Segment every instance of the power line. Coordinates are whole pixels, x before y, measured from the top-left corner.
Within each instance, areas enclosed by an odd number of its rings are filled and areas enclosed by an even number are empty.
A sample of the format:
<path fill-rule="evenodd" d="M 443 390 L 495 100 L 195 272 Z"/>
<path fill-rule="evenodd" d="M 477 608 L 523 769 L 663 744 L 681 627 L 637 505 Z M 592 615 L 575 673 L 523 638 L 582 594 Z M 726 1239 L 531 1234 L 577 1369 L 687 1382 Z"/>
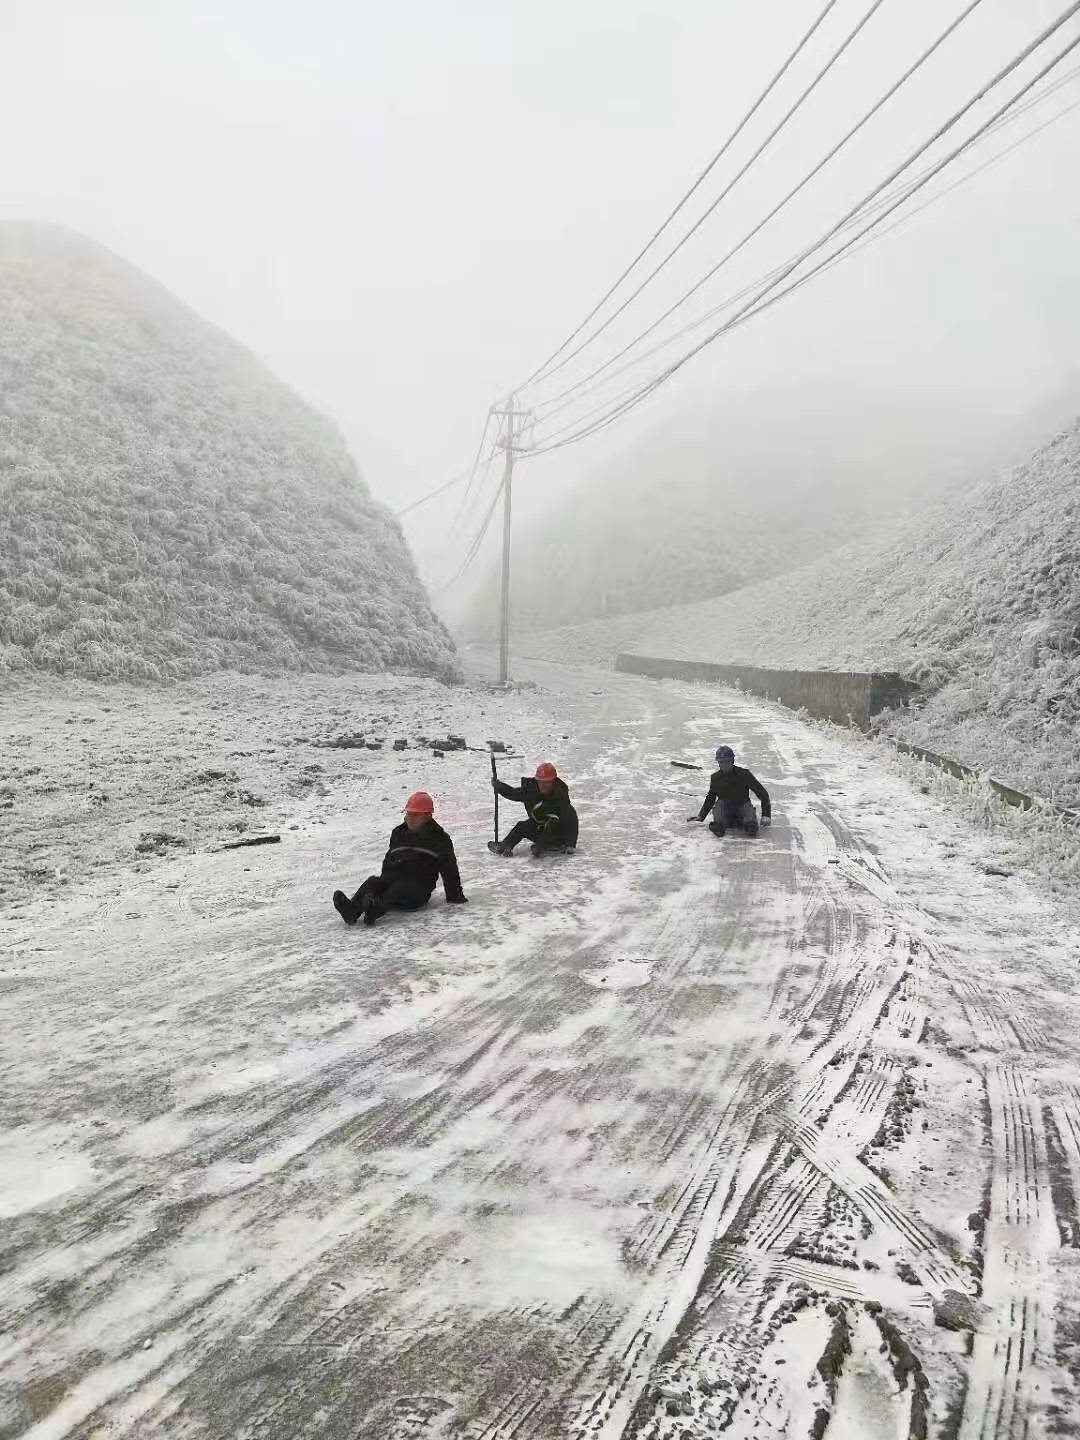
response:
<path fill-rule="evenodd" d="M 451 531 L 455 531 L 462 521 L 469 503 L 470 496 L 477 478 L 480 458 L 493 417 L 493 407 L 489 406 L 468 483 L 462 501 L 451 525 Z M 497 447 L 493 445 L 488 454 L 483 473 L 480 477 L 480 490 L 486 481 L 487 473 Z"/>
<path fill-rule="evenodd" d="M 781 132 L 849 47 L 885 0 L 872 0 L 870 7 L 758 148 L 713 202 L 676 244 L 611 315 L 598 326 L 574 349 L 550 369 L 542 367 L 528 383 L 558 373 L 610 327 L 689 241 L 753 166 L 772 142 Z"/>
<path fill-rule="evenodd" d="M 911 197 L 979 141 L 1042 102 L 1080 72 L 1079 67 L 1034 96 L 1029 95 L 1080 43 L 1080 36 L 1073 40 L 957 147 L 898 187 L 893 185 L 926 151 L 953 128 L 975 105 L 1001 83 L 1080 10 L 1080 0 L 1075 0 L 1063 13 L 882 181 L 818 240 L 769 274 L 760 289 L 757 282 L 653 348 L 652 354 L 714 317 L 718 310 L 728 309 L 752 288 L 758 292 L 736 314 L 654 377 L 614 398 L 547 437 L 529 453 L 541 454 L 573 444 L 608 427 L 643 401 L 718 338 L 794 293 L 802 286 L 886 234 L 1007 155 L 1079 105 L 1071 105 L 882 230 L 883 222 L 909 202 Z M 506 481 L 497 490 L 458 571 L 439 591 L 456 583 L 470 568 L 482 548 Z M 808 259 L 856 224 L 864 228 L 780 290 L 776 288 Z M 479 461 L 491 416 L 489 412 L 477 457 Z M 586 423 L 594 413 L 600 416 L 594 423 Z M 959 24 L 970 11 L 965 11 L 955 23 Z"/>
<path fill-rule="evenodd" d="M 458 571 L 448 580 L 438 587 L 435 593 L 441 593 L 450 588 L 461 579 L 471 566 L 479 552 L 492 520 L 499 500 L 504 492 L 505 476 L 498 486 L 479 530 L 475 536 Z"/>
<path fill-rule="evenodd" d="M 1020 137 L 1006 148 L 974 168 L 906 214 L 867 241 L 868 244 L 887 235 L 912 219 L 933 204 L 980 174 L 989 169 L 1042 132 L 1080 107 L 1080 99 L 1074 101 Z M 866 246 L 859 246 L 858 254 Z"/>
<path fill-rule="evenodd" d="M 651 334 L 711 279 L 798 195 L 905 85 L 979 5 L 983 0 L 970 0 L 966 7 L 883 95 L 863 115 L 816 165 L 785 195 L 783 199 L 700 279 L 650 325 L 604 363 L 578 382 L 547 401 L 539 401 L 534 408 L 542 409 L 553 401 L 562 399 L 610 367 Z"/>
<path fill-rule="evenodd" d="M 1072 110 L 1080 106 L 1077 101 L 1026 134 L 1005 150 L 992 157 L 931 197 L 908 213 L 901 216 L 891 225 L 875 234 L 870 234 L 925 184 L 969 147 L 970 142 L 959 148 L 933 168 L 933 172 L 917 184 L 912 186 L 862 231 L 800 279 L 786 293 L 797 288 L 819 274 L 825 273 L 846 256 L 857 254 L 869 244 L 891 232 L 922 211 L 998 161 Z M 1079 36 L 1062 55 L 1080 44 Z M 975 136 L 973 140 L 985 137 L 983 132 Z"/>
<path fill-rule="evenodd" d="M 641 387 L 640 395 L 642 399 L 689 359 L 752 311 L 756 313 L 759 300 L 782 279 L 791 274 L 802 262 L 834 237 L 933 144 L 958 122 L 976 103 L 1006 78 L 1080 9 L 1080 0 L 1076 0 L 1063 14 L 1027 46 L 1002 70 L 976 93 L 965 105 L 940 127 L 879 185 L 854 207 L 829 231 L 777 272 L 762 292 L 729 323 L 693 349 L 681 360 L 655 380 Z M 987 122 L 975 132 L 961 148 L 925 172 L 925 178 L 913 187 L 907 187 L 897 204 L 903 203 L 916 188 L 920 188 L 949 161 L 992 128 L 1013 105 L 1058 64 L 1080 42 L 1079 38 L 1068 46 Z M 628 408 L 621 405 L 611 418 L 616 418 Z M 533 453 L 543 453 L 543 448 L 538 447 Z M 785 294 L 797 287 L 793 286 L 781 293 Z M 770 304 L 781 297 L 776 296 L 766 304 Z M 882 214 L 874 223 L 879 224 Z"/>
<path fill-rule="evenodd" d="M 474 480 L 481 461 L 484 443 L 491 420 L 490 408 L 488 413 L 474 460 L 470 467 L 395 513 L 395 518 L 400 519 L 467 480 L 466 498 Z"/>
<path fill-rule="evenodd" d="M 471 482 L 446 533 L 450 535 L 456 534 L 467 521 L 484 490 L 491 472 L 491 467 L 497 452 L 497 445 L 493 443 L 489 450 L 482 466 L 476 476 L 475 491 Z"/>
<path fill-rule="evenodd" d="M 481 548 L 500 498 L 506 496 L 508 505 L 514 454 L 520 453 L 520 448 L 516 443 L 522 430 L 531 426 L 531 412 L 515 411 L 512 399 L 506 409 L 494 405 L 489 411 L 488 420 L 496 418 L 505 422 L 493 444 L 485 471 L 485 479 L 492 458 L 500 448 L 506 452 L 507 464 L 503 474 L 481 526 L 471 542 L 462 565 L 453 577 L 437 589 L 439 593 L 456 583 L 470 568 Z M 504 556 L 508 557 L 508 532 L 504 537 Z"/>
<path fill-rule="evenodd" d="M 841 221 L 787 266 L 782 274 L 737 314 L 659 374 L 639 388 L 635 395 L 614 409 L 603 419 L 564 439 L 536 447 L 531 453 L 540 454 L 569 445 L 596 433 L 615 421 L 650 395 L 700 352 L 741 323 L 767 309 L 834 265 L 847 252 L 927 183 L 986 134 L 1006 113 L 1080 44 L 1080 35 L 1071 41 L 1031 80 L 959 146 L 933 165 L 922 178 L 905 187 L 903 193 L 854 237 L 808 272 L 778 293 L 764 298 L 771 289 L 837 234 L 846 222 L 900 174 L 979 100 L 1011 73 L 1080 9 L 1080 0 L 1076 0 L 1066 11 L 937 132 Z"/>
<path fill-rule="evenodd" d="M 607 384 L 618 376 L 638 366 L 723 313 L 758 288 L 781 276 L 787 262 L 783 262 L 767 273 L 756 278 L 688 324 L 683 326 L 625 364 L 611 371 L 606 379 L 596 379 L 594 383 L 587 383 L 603 372 L 657 326 L 652 326 L 610 360 L 575 385 L 546 401 L 539 402 L 537 408 L 548 412 L 541 417 L 544 424 L 556 415 L 580 402 L 584 397 Z M 983 138 L 1015 122 L 1080 76 L 1080 67 L 1076 67 L 995 122 L 985 133 Z M 893 191 L 878 198 L 842 225 L 841 229 L 845 230 L 863 221 L 875 211 L 891 204 L 897 192 Z M 565 433 L 592 415 L 602 413 L 607 406 L 634 392 L 637 387 L 631 386 L 601 405 L 579 417 L 569 425 L 553 433 L 557 436 Z M 916 214 L 992 164 L 992 160 L 981 165 L 912 212 Z M 1041 131 L 1046 126 L 1039 126 L 1000 154 L 1007 154 Z M 929 166 L 915 176 L 915 180 L 931 175 L 935 167 Z M 900 188 L 906 193 L 910 193 L 910 181 Z"/>
<path fill-rule="evenodd" d="M 399 511 L 394 512 L 394 518 L 402 519 L 416 509 L 421 507 L 463 482 L 469 477 L 470 471 L 466 469 L 448 481 L 414 501 Z"/>
<path fill-rule="evenodd" d="M 822 10 L 779 69 L 706 166 L 651 237 L 578 326 L 544 362 L 529 377 L 513 388 L 520 390 L 533 383 L 582 331 L 635 268 L 695 193 L 779 82 L 834 7 L 838 0 L 828 0 Z"/>

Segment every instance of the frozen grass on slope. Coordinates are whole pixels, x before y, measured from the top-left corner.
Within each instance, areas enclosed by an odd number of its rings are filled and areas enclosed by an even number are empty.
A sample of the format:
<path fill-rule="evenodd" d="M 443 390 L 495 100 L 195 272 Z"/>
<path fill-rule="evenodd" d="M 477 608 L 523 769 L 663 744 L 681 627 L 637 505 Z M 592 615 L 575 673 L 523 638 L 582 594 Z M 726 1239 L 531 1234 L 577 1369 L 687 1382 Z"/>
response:
<path fill-rule="evenodd" d="M 803 569 L 711 601 L 521 638 L 522 652 L 585 662 L 608 662 L 618 649 L 689 659 L 789 668 L 895 670 L 923 685 L 926 702 L 890 720 L 890 732 L 963 760 L 1067 806 L 1080 804 L 1080 424 L 1007 476 L 909 522 L 890 544 L 848 546 Z"/>
<path fill-rule="evenodd" d="M 397 524 L 369 495 L 338 432 L 229 337 L 207 324 L 138 271 L 86 240 L 49 227 L 0 225 L 0 672 L 31 669 L 104 678 L 172 679 L 224 668 L 263 672 L 397 669 L 449 678 L 458 674 L 452 642 L 430 607 Z"/>
<path fill-rule="evenodd" d="M 582 473 L 574 490 L 550 503 L 530 524 L 514 558 L 514 618 L 518 630 L 546 629 L 712 598 L 796 569 L 849 542 L 890 533 L 898 520 L 996 468 L 1025 457 L 1043 432 L 1006 401 L 990 408 L 982 394 L 907 386 L 882 391 L 809 382 L 715 396 L 708 406 L 664 423 L 598 469 Z M 470 640 L 495 640 L 498 581 L 494 571 L 463 622 Z"/>

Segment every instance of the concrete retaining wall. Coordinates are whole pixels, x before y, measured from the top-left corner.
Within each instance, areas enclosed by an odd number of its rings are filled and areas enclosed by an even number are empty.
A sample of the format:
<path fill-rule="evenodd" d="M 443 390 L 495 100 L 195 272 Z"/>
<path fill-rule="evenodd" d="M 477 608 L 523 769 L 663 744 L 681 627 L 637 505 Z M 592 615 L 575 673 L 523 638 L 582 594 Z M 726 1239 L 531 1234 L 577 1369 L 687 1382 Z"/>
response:
<path fill-rule="evenodd" d="M 666 678 L 714 682 L 738 687 L 748 692 L 778 701 L 793 708 L 802 708 L 817 717 L 869 731 L 871 718 L 884 709 L 902 705 L 918 690 L 917 686 L 897 675 L 856 672 L 813 672 L 770 670 L 747 666 L 713 664 L 620 653 L 615 660 L 616 671 Z"/>
<path fill-rule="evenodd" d="M 871 718 L 885 709 L 904 705 L 919 687 L 897 675 L 856 672 L 815 672 L 783 671 L 678 660 L 619 653 L 614 662 L 618 672 L 731 685 L 831 721 L 869 731 Z M 879 732 L 879 737 L 901 751 L 959 778 L 982 779 L 1003 802 L 1015 808 L 1031 809 L 1036 799 L 957 760 Z M 1080 824 L 1080 813 L 1042 801 L 1051 810 L 1074 824 Z"/>

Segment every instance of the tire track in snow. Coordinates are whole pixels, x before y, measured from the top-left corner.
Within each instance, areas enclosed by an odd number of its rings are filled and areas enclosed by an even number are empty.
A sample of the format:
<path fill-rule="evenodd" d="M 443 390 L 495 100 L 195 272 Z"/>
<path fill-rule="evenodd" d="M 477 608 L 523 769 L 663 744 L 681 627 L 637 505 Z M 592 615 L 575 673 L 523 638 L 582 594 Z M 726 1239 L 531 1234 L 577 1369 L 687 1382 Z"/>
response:
<path fill-rule="evenodd" d="M 1064 1083 L 1059 1098 L 1051 1102 L 1048 1106 L 1069 1178 L 1071 1194 L 1062 1199 L 1068 1213 L 1058 1215 L 1059 1225 L 1074 1246 L 1080 1245 L 1080 1088 Z"/>
<path fill-rule="evenodd" d="M 785 1129 L 789 1137 L 815 1167 L 852 1201 L 872 1224 L 885 1227 L 910 1254 L 912 1263 L 926 1288 L 933 1293 L 941 1294 L 948 1288 L 968 1295 L 971 1289 L 971 1277 L 954 1264 L 929 1233 L 899 1205 L 873 1172 L 852 1156 L 836 1155 L 826 1149 L 825 1138 L 818 1130 L 805 1124 L 792 1124 Z"/>
<path fill-rule="evenodd" d="M 985 1075 L 994 1151 L 990 1211 L 985 1238 L 983 1301 L 991 1308 L 990 1325 L 975 1335 L 966 1399 L 959 1440 L 1021 1440 L 1029 1434 L 1034 1397 L 1030 1367 L 1053 1352 L 1053 1320 L 1045 1299 L 1049 1257 L 1060 1246 L 1051 1191 L 1042 1110 L 1029 1078 L 1015 1066 L 992 1067 Z"/>
<path fill-rule="evenodd" d="M 792 1124 L 804 1124 L 817 1115 L 822 1137 L 853 1158 L 877 1132 L 898 1074 L 898 1066 L 886 1057 L 858 1079 L 852 1073 L 876 1033 L 886 1040 L 909 1032 L 921 1023 L 926 1011 L 918 998 L 918 983 L 911 970 L 905 970 L 898 981 L 886 989 L 888 975 L 865 975 L 854 990 L 854 1008 L 843 1023 L 838 1019 L 832 1043 L 821 1057 L 821 1067 L 781 1121 L 781 1132 L 787 1134 Z M 807 1205 L 823 1202 L 829 1183 L 811 1157 L 804 1156 L 764 1188 L 771 1191 L 765 1206 L 756 1213 L 747 1234 L 747 1243 L 765 1250 L 780 1248 L 788 1229 Z"/>
<path fill-rule="evenodd" d="M 852 913 L 848 896 L 850 886 L 838 896 L 827 881 L 820 887 L 826 901 L 805 907 L 809 924 L 823 922 L 830 945 L 825 966 L 820 966 L 810 1003 L 794 1015 L 786 1037 L 788 1043 L 798 1040 L 799 1032 L 820 1004 L 829 1009 L 830 1035 L 814 1044 L 814 1051 L 825 1051 L 820 1058 L 822 1069 L 814 1080 L 815 1090 L 801 1102 L 811 1111 L 819 1109 L 825 1092 L 825 1062 L 841 1048 L 841 1039 L 836 1035 L 838 1018 L 846 1008 L 869 1009 L 857 1032 L 860 1043 L 875 1023 L 880 1023 L 881 1011 L 891 990 L 880 992 L 876 978 L 862 974 L 836 989 L 836 981 L 842 978 L 842 969 L 855 970 L 862 958 L 852 940 L 845 967 L 836 958 L 845 937 L 855 937 L 866 917 Z M 584 1384 L 584 1404 L 567 1423 L 580 1426 L 569 1433 L 600 1436 L 619 1434 L 649 1369 L 649 1355 L 657 1353 L 659 1337 L 643 1317 L 633 1328 L 624 1323 L 597 1357 L 589 1373 L 596 1378 L 598 1369 L 618 1364 L 622 1374 L 597 1396 L 595 1379 Z M 683 1215 L 689 1223 L 684 1234 L 700 1244 L 704 1217 L 688 1208 Z M 791 1083 L 764 1095 L 758 1111 L 763 1114 L 780 1104 Z M 671 1285 L 662 1285 L 664 1306 L 659 1316 L 653 1315 L 662 1330 L 664 1311 L 676 1322 L 680 1317 L 670 1298 Z M 679 1225 L 666 1216 L 660 1221 L 656 1238 L 661 1241 Z M 916 1010 L 912 1007 L 900 1016 L 900 1029 L 914 1023 Z M 676 1210 L 693 1194 L 702 1193 L 685 1186 L 676 1203 Z M 895 949 L 895 930 L 886 936 L 881 950 Z M 818 1186 L 822 1177 L 811 1164 L 806 1169 Z M 874 1087 L 879 1100 L 887 1093 L 887 1084 Z M 776 1032 L 769 1038 L 783 1046 L 785 1037 Z M 517 1424 L 506 1435 L 524 1433 Z M 888 956 L 896 971 L 900 957 Z M 779 982 L 774 990 L 774 997 L 784 993 Z M 684 1247 L 675 1252 L 679 1259 L 688 1253 Z M 819 885 L 821 872 L 809 871 Z M 844 1081 L 843 1074 L 832 1087 L 835 1091 Z M 744 1145 L 752 1132 L 745 1131 Z M 878 1128 L 876 1117 L 870 1130 Z M 659 1254 L 668 1257 L 662 1245 Z M 868 1098 L 866 1114 L 872 1110 Z"/>
<path fill-rule="evenodd" d="M 656 1266 L 647 1286 L 651 1293 L 615 1333 L 601 1360 L 603 1367 L 619 1366 L 618 1377 L 603 1384 L 595 1366 L 581 1401 L 569 1413 L 566 1430 L 573 1437 L 614 1437 L 622 1434 L 660 1350 L 686 1312 L 704 1272 L 712 1239 L 722 1232 L 722 1215 L 734 1215 L 757 1178 L 771 1146 L 748 1167 L 743 1163 L 761 1117 L 771 1115 L 791 1087 L 789 1082 L 779 1089 L 766 1090 L 759 1096 L 755 1114 L 725 1114 L 733 1129 L 719 1126 L 712 1139 L 713 1148 L 723 1139 L 728 1153 L 719 1168 L 714 1163 L 706 1172 L 707 1189 L 690 1182 L 641 1255 Z M 841 987 L 832 1005 L 851 1007 L 842 1024 L 836 1007 L 829 1011 L 831 1037 L 814 1045 L 819 1071 L 811 1082 L 823 1096 L 826 1059 L 857 1035 L 861 1039 L 872 1030 L 897 983 L 895 978 L 883 987 L 880 976 L 863 974 L 852 983 Z M 855 914 L 846 895 L 836 896 L 826 875 L 807 869 L 828 898 L 824 906 L 806 913 L 827 915 L 833 976 L 842 968 L 836 957 L 841 935 L 850 937 L 845 969 L 863 963 L 862 944 L 855 942 L 861 917 Z M 818 1007 L 828 1004 L 833 987 L 819 976 L 808 1003 L 789 1017 L 786 1032 L 775 1029 L 762 1049 L 797 1047 L 801 1032 Z M 883 945 L 880 969 L 889 973 L 900 967 L 894 943 Z M 680 1267 L 677 1277 L 656 1261 L 675 1259 Z M 715 1205 L 721 1177 L 727 1182 L 725 1202 Z M 819 1176 L 808 1166 L 809 1192 L 817 1187 Z M 793 1213 L 806 1201 L 807 1191 L 795 1195 Z M 845 1081 L 842 1074 L 832 1084 L 837 1091 Z M 694 1264 L 696 1276 L 685 1273 L 688 1262 Z M 657 1252 L 656 1243 L 667 1235 L 671 1237 Z M 845 924 L 836 918 L 846 910 Z M 678 1240 L 669 1256 L 668 1244 Z"/>
<path fill-rule="evenodd" d="M 894 1278 L 864 1271 L 850 1271 L 837 1266 L 741 1244 L 733 1245 L 719 1244 L 716 1256 L 726 1259 L 750 1272 L 763 1276 L 773 1275 L 823 1291 L 839 1299 L 861 1302 L 872 1301 L 925 1316 L 932 1309 L 929 1297 Z M 723 1293 L 724 1287 L 722 1283 L 715 1287 L 715 1293 Z"/>

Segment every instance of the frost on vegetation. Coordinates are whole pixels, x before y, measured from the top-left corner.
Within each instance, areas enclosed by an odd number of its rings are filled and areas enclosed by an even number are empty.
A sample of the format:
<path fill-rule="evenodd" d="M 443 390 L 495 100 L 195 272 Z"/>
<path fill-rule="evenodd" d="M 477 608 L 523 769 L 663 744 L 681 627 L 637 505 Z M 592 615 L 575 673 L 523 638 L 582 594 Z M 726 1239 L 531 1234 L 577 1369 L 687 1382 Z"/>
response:
<path fill-rule="evenodd" d="M 524 637 L 521 648 L 537 656 L 607 663 L 618 649 L 649 655 L 776 668 L 895 671 L 917 682 L 925 694 L 920 703 L 885 720 L 890 733 L 951 757 L 1059 805 L 1080 808 L 1080 423 L 1051 442 L 1025 465 L 908 521 L 890 542 L 852 544 L 800 569 L 709 601 Z"/>
<path fill-rule="evenodd" d="M 957 778 L 936 768 L 883 747 L 883 751 L 914 785 L 939 799 L 991 834 L 995 855 L 1004 865 L 1031 871 L 1052 888 L 1074 893 L 1080 877 L 1080 824 L 1038 798 L 1030 809 L 1021 809 L 1007 804 L 979 777 Z"/>
<path fill-rule="evenodd" d="M 1005 447 L 1010 455 L 1016 442 L 1014 423 L 958 395 L 911 387 L 878 393 L 805 381 L 793 387 L 767 387 L 715 396 L 712 405 L 639 437 L 534 521 L 533 542 L 514 558 L 514 619 L 519 631 L 544 630 L 725 595 L 754 582 L 794 571 L 950 491 Z M 495 639 L 497 576 L 494 571 L 463 621 L 470 639 Z"/>
<path fill-rule="evenodd" d="M 391 669 L 456 679 L 458 669 L 452 641 L 430 607 L 396 522 L 368 493 L 339 433 L 236 343 L 195 315 L 147 278 L 92 243 L 48 226 L 2 225 L 0 243 L 0 674 L 34 670 L 110 679 L 167 680 L 226 668 L 257 673 Z"/>

